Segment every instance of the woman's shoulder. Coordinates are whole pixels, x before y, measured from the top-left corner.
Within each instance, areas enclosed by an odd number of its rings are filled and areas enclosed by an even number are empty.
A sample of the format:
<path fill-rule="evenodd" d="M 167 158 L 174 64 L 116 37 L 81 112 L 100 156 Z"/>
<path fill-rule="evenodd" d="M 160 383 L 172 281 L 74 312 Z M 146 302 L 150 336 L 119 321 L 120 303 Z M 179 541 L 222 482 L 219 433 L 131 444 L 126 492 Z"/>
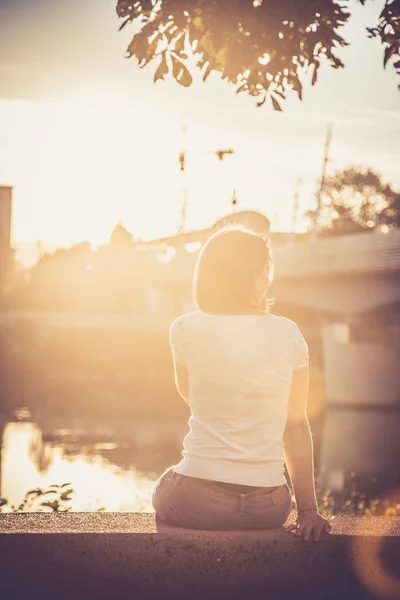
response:
<path fill-rule="evenodd" d="M 270 314 L 269 313 L 270 319 L 269 321 L 270 325 L 270 330 L 272 329 L 276 334 L 283 335 L 289 339 L 293 338 L 298 339 L 296 338 L 302 337 L 302 333 L 297 323 L 294 321 L 286 317 Z"/>
<path fill-rule="evenodd" d="M 228 319 L 231 326 L 235 321 L 238 325 L 244 322 L 253 322 L 255 318 L 260 324 L 264 324 L 266 328 L 273 328 L 280 331 L 295 332 L 298 330 L 297 324 L 293 321 L 285 317 L 268 313 L 256 315 L 227 315 L 209 314 L 196 310 L 182 315 L 176 318 L 171 325 L 171 329 L 179 329 L 189 325 L 211 324 L 214 328 L 217 322 L 226 323 Z"/>
<path fill-rule="evenodd" d="M 294 321 L 286 317 L 272 314 L 268 312 L 268 316 L 270 317 L 272 324 L 273 322 L 276 326 L 286 330 L 291 331 L 295 330 L 298 326 Z"/>
<path fill-rule="evenodd" d="M 275 315 L 271 313 L 264 313 L 266 314 L 254 315 L 239 315 L 241 321 L 247 317 L 249 321 L 257 318 L 268 326 L 275 326 L 281 330 L 285 330 L 289 332 L 298 330 L 298 325 L 292 320 L 286 317 Z M 221 322 L 226 321 L 227 316 L 234 320 L 235 320 L 236 315 L 210 315 L 197 310 L 181 315 L 173 320 L 170 328 L 178 328 L 188 323 L 212 320 L 214 322 L 220 320 Z"/>
<path fill-rule="evenodd" d="M 193 312 L 186 313 L 174 319 L 170 327 L 171 332 L 183 329 L 188 322 L 192 321 L 197 318 L 201 315 L 200 311 L 191 311 Z"/>

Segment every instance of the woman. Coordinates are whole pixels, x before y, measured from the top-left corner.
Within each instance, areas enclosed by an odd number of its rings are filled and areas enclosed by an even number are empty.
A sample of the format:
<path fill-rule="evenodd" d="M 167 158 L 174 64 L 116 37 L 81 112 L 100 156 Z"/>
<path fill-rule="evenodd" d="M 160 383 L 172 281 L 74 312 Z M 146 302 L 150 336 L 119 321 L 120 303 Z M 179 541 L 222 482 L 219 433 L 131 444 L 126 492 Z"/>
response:
<path fill-rule="evenodd" d="M 296 324 L 288 319 L 271 315 L 267 310 L 267 292 L 272 279 L 272 262 L 269 238 L 240 226 L 230 226 L 219 231 L 206 242 L 199 256 L 195 274 L 194 288 L 197 311 L 178 318 L 171 326 L 170 339 L 173 352 L 177 390 L 191 408 L 190 430 L 184 441 L 183 459 L 160 478 L 153 493 L 153 506 L 159 518 L 169 524 L 189 528 L 227 530 L 276 528 L 284 524 L 291 510 L 291 494 L 284 476 L 284 459 L 292 482 L 297 506 L 297 523 L 288 528 L 304 539 L 318 540 L 321 532 L 329 532 L 330 524 L 318 513 L 313 476 L 313 447 L 306 414 L 308 387 L 308 347 Z"/>

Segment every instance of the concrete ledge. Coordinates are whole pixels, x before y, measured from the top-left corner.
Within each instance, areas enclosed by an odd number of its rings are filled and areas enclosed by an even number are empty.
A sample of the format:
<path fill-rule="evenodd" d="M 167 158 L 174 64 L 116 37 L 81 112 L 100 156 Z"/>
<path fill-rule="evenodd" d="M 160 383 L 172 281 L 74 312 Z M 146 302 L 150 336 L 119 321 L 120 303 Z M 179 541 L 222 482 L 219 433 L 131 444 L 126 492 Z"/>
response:
<path fill-rule="evenodd" d="M 304 543 L 293 535 L 280 530 L 235 532 L 215 532 L 176 529 L 156 523 L 154 514 L 115 513 L 72 513 L 62 514 L 24 513 L 26 514 L 0 514 L 0 598 L 7 600 L 35 598 L 70 599 L 113 598 L 158 599 L 254 599 L 347 599 L 356 600 L 400 598 L 400 517 L 340 517 L 332 521 L 332 533 L 323 537 L 318 543 Z"/>

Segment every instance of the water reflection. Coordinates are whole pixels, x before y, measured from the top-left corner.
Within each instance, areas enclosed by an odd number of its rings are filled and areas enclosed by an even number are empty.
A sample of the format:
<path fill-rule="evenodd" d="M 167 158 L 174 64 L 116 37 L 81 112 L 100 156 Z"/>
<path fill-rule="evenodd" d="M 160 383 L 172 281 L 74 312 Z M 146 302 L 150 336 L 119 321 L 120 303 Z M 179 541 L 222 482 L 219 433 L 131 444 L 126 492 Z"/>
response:
<path fill-rule="evenodd" d="M 168 464 L 179 459 L 181 435 L 172 429 L 170 436 L 159 439 L 157 432 L 141 427 L 142 435 L 127 439 L 107 430 L 88 431 L 81 428 L 50 429 L 45 432 L 35 423 L 26 420 L 7 423 L 4 429 L 1 457 L 0 486 L 0 495 L 8 499 L 10 505 L 18 505 L 29 490 L 37 488 L 47 489 L 50 485 L 70 482 L 74 491 L 72 505 L 73 511 L 95 511 L 101 508 L 111 511 L 151 511 L 151 492 L 155 481 Z M 142 442 L 147 438 L 147 444 Z"/>

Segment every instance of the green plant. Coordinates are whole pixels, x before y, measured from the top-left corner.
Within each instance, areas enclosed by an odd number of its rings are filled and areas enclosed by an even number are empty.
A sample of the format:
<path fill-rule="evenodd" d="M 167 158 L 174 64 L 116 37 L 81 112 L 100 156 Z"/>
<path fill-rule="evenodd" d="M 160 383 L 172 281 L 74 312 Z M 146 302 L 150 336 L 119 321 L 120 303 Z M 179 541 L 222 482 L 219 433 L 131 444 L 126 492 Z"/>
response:
<path fill-rule="evenodd" d="M 364 491 L 352 490 L 344 500 L 337 494 L 328 489 L 323 491 L 319 490 L 317 493 L 319 512 L 324 516 L 329 517 L 337 515 L 374 516 L 400 516 L 400 503 L 398 498 L 378 498 Z"/>
<path fill-rule="evenodd" d="M 26 512 L 70 512 L 72 508 L 71 504 L 72 500 L 73 488 L 69 487 L 71 483 L 65 483 L 61 485 L 53 484 L 45 491 L 40 488 L 28 491 L 22 501 L 18 506 L 10 505 L 6 498 L 0 498 L 0 512 L 11 512 L 15 513 Z"/>

